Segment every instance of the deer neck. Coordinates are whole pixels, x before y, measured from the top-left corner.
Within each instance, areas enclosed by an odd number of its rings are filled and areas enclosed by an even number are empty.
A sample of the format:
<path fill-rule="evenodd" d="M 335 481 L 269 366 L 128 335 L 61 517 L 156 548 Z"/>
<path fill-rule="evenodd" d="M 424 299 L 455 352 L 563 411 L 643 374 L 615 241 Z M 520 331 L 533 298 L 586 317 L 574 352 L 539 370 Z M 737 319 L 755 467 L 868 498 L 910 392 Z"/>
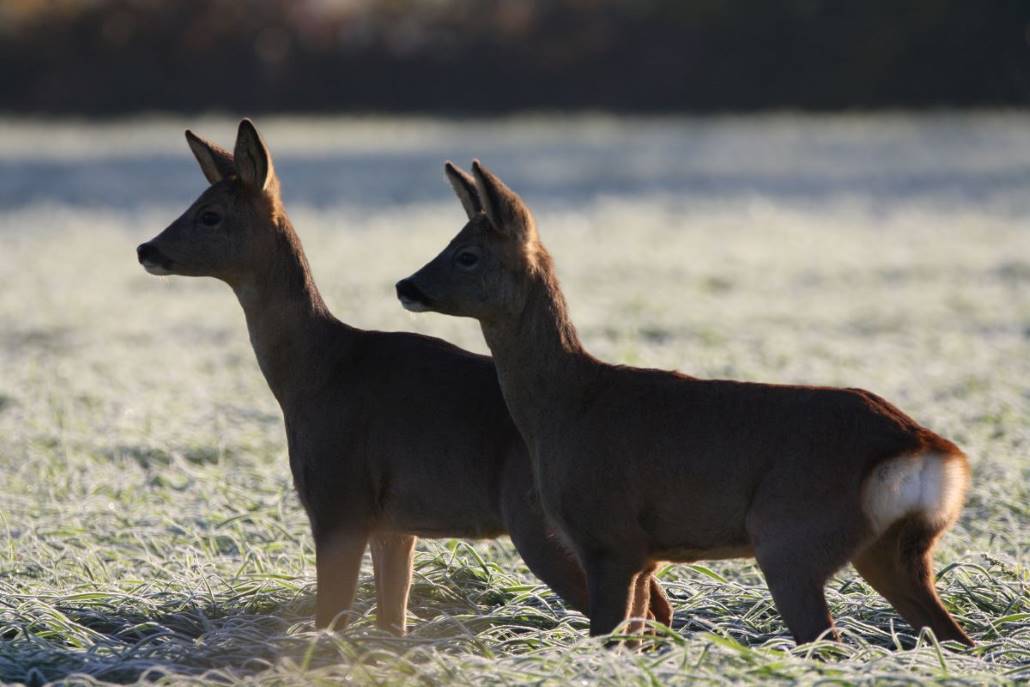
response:
<path fill-rule="evenodd" d="M 510 411 L 520 430 L 529 437 L 533 436 L 541 418 L 558 418 L 569 405 L 569 400 L 588 387 L 596 362 L 583 348 L 568 314 L 566 304 L 547 258 L 542 266 L 531 275 L 524 308 L 517 315 L 481 322 L 484 337 L 494 357 L 501 386 Z"/>
<path fill-rule="evenodd" d="M 326 306 L 314 282 L 300 242 L 287 220 L 283 219 L 276 233 L 276 245 L 271 257 L 263 267 L 231 284 L 244 311 L 250 339 L 260 368 L 281 406 L 296 392 L 317 383 L 321 376 L 319 372 L 336 343 L 333 334 L 348 328 L 341 328 Z"/>

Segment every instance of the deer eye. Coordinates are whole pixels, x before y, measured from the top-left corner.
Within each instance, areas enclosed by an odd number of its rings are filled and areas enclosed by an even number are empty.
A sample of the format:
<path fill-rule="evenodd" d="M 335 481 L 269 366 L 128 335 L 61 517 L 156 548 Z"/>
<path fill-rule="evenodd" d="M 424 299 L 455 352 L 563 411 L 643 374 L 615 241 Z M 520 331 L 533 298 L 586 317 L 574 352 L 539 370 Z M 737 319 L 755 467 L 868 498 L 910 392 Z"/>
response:
<path fill-rule="evenodd" d="M 203 225 L 211 227 L 220 223 L 222 218 L 220 214 L 214 211 L 209 210 L 203 212 L 200 216 L 200 220 Z"/>
<path fill-rule="evenodd" d="M 479 260 L 479 256 L 470 251 L 461 251 L 456 257 L 456 261 L 459 266 L 466 268 L 470 268 L 476 265 Z"/>

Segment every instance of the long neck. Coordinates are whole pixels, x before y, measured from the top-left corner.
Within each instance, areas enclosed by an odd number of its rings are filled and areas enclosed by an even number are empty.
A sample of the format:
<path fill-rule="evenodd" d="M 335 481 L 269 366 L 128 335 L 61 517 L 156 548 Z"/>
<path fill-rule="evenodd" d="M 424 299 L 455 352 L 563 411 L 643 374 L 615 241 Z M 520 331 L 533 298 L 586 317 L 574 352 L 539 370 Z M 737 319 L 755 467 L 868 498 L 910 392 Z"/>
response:
<path fill-rule="evenodd" d="M 532 434 L 539 418 L 560 416 L 570 399 L 588 389 L 598 362 L 584 350 L 572 323 L 549 256 L 542 249 L 535 270 L 530 274 L 526 300 L 521 312 L 515 315 L 481 322 L 484 337 L 494 357 L 500 382 L 508 407 L 521 431 Z"/>
<path fill-rule="evenodd" d="M 250 339 L 260 367 L 273 393 L 282 406 L 290 395 L 318 382 L 321 376 L 318 372 L 333 353 L 332 332 L 346 331 L 329 312 L 314 282 L 300 242 L 286 218 L 281 217 L 275 233 L 275 245 L 267 262 L 261 268 L 231 284 L 245 313 Z"/>

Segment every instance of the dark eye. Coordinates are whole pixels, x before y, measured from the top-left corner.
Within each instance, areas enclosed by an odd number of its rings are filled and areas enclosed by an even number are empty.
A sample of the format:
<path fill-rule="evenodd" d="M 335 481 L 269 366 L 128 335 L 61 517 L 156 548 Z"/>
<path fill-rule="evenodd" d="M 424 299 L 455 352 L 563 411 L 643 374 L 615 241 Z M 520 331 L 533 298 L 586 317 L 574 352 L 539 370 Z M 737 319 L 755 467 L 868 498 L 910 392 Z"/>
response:
<path fill-rule="evenodd" d="M 209 210 L 203 212 L 200 216 L 201 223 L 206 226 L 214 226 L 220 223 L 221 219 L 221 215 L 214 211 Z"/>
<path fill-rule="evenodd" d="M 459 265 L 466 268 L 474 266 L 478 263 L 479 258 L 475 253 L 468 251 L 463 251 L 457 255 L 456 260 Z"/>

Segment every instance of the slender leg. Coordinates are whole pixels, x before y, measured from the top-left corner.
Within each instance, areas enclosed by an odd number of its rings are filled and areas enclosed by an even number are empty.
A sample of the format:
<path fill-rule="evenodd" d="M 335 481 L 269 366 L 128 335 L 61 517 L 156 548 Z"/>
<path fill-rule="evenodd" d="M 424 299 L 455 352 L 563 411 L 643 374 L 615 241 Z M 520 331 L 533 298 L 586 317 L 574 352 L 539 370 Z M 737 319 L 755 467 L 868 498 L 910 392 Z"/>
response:
<path fill-rule="evenodd" d="M 372 537 L 371 542 L 372 557 L 375 574 L 377 601 L 377 624 L 379 628 L 400 636 L 405 635 L 408 597 L 411 584 L 414 549 L 417 538 L 410 535 L 388 534 L 377 534 Z"/>
<path fill-rule="evenodd" d="M 649 614 L 653 619 L 662 624 L 671 627 L 673 616 L 673 610 L 665 591 L 658 579 L 653 574 L 649 576 L 650 604 Z"/>
<path fill-rule="evenodd" d="M 852 561 L 855 567 L 865 580 L 892 605 L 913 628 L 930 627 L 939 640 L 954 640 L 972 647 L 973 642 L 945 609 L 936 592 L 932 567 L 932 550 L 939 532 L 914 516 L 897 522 Z"/>
<path fill-rule="evenodd" d="M 831 630 L 830 638 L 838 639 L 824 595 L 824 585 L 829 577 L 806 566 L 799 559 L 805 555 L 792 552 L 756 552 L 756 557 L 765 577 L 777 609 L 799 645 L 815 640 L 827 630 Z"/>
<path fill-rule="evenodd" d="M 502 499 L 502 511 L 512 542 L 531 571 L 554 591 L 569 606 L 588 615 L 589 605 L 585 575 L 575 554 L 564 546 L 556 530 L 547 519 L 540 505 L 528 466 L 513 460 L 506 474 L 506 483 Z"/>
<path fill-rule="evenodd" d="M 824 594 L 825 584 L 834 573 L 848 563 L 869 541 L 868 526 L 860 513 L 850 507 L 851 500 L 827 497 L 832 490 L 799 496 L 795 486 L 801 475 L 788 471 L 781 474 L 770 475 L 757 490 L 746 520 L 747 531 L 758 564 L 763 572 L 777 608 L 798 644 L 814 641 L 826 632 L 827 638 L 838 639 Z M 854 486 L 842 481 L 839 486 L 844 491 Z"/>
<path fill-rule="evenodd" d="M 643 565 L 606 557 L 592 557 L 585 561 L 587 584 L 590 601 L 590 636 L 598 636 L 610 634 L 621 624 L 625 622 L 630 611 L 635 589 L 635 583 Z"/>
<path fill-rule="evenodd" d="M 503 511 L 512 541 L 531 571 L 561 597 L 568 606 L 590 616 L 590 602 L 585 574 L 577 556 L 563 544 L 555 528 L 547 519 L 539 503 L 530 475 L 514 463 L 507 477 L 508 482 L 503 497 Z M 653 575 L 648 575 L 650 600 L 647 616 L 667 625 L 672 622 L 672 609 L 661 585 Z"/>
<path fill-rule="evenodd" d="M 850 522 L 843 518 L 835 520 L 827 514 L 823 520 L 795 521 L 779 522 L 774 519 L 758 520 L 757 531 L 751 534 L 755 547 L 755 557 L 765 577 L 777 608 L 798 644 L 812 642 L 829 629 L 831 639 L 840 639 L 833 625 L 824 594 L 824 587 L 829 578 L 852 558 L 863 536 L 863 524 L 859 521 Z"/>
<path fill-rule="evenodd" d="M 631 602 L 629 615 L 632 620 L 628 631 L 633 634 L 643 633 L 645 619 L 653 618 L 650 612 L 651 584 L 654 564 L 651 564 L 636 576 L 633 582 Z"/>
<path fill-rule="evenodd" d="M 586 586 L 586 578 L 578 562 L 573 555 L 561 546 L 547 534 L 542 534 L 537 538 L 521 536 L 513 529 L 511 537 L 524 561 L 533 573 L 548 586 L 571 607 L 588 615 L 589 604 Z"/>
<path fill-rule="evenodd" d="M 542 534 L 538 531 L 524 531 L 526 527 L 512 524 L 511 538 L 530 570 L 546 584 L 571 607 L 589 616 L 589 602 L 585 575 L 575 556 L 559 544 L 554 533 Z M 666 625 L 671 625 L 672 609 L 661 583 L 651 574 L 642 577 L 649 599 L 646 609 L 641 617 L 648 617 Z"/>
<path fill-rule="evenodd" d="M 368 538 L 366 532 L 335 531 L 316 538 L 316 554 L 317 580 L 315 625 L 319 628 L 334 626 L 339 629 L 346 625 L 349 619 L 346 614 L 351 608 L 357 584 L 361 562 Z"/>

